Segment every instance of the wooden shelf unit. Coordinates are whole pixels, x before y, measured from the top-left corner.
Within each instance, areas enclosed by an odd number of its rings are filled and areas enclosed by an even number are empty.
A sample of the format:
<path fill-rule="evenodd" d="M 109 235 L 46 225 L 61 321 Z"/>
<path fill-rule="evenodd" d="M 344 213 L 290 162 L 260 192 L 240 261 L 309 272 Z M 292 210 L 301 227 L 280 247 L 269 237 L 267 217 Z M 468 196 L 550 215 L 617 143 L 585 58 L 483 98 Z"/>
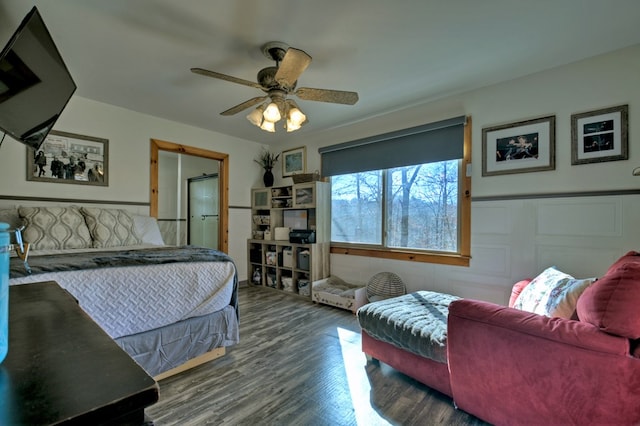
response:
<path fill-rule="evenodd" d="M 250 283 L 311 299 L 312 282 L 329 276 L 330 228 L 330 193 L 329 184 L 324 182 L 305 183 L 267 188 L 252 188 L 252 238 L 247 241 L 248 259 L 248 279 Z M 293 243 L 286 239 L 275 240 L 275 228 L 285 226 L 285 216 L 291 216 L 287 223 L 291 220 L 299 225 L 292 229 L 315 230 L 315 243 Z M 304 223 L 305 228 L 298 227 Z"/>

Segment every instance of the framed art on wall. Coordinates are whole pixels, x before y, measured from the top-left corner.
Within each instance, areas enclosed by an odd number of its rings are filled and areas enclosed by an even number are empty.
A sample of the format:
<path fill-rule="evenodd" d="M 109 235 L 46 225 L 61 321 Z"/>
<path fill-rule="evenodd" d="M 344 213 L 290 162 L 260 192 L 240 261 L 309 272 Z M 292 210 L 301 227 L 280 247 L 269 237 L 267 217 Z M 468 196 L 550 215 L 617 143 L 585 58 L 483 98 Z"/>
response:
<path fill-rule="evenodd" d="M 534 119 L 495 126 L 482 129 L 482 176 L 489 176 L 518 173 L 542 171 L 555 169 L 555 116 L 547 116 Z"/>
<path fill-rule="evenodd" d="M 27 180 L 44 182 L 82 184 L 87 185 L 108 186 L 108 140 L 106 139 L 57 131 L 51 131 L 37 152 L 27 146 Z"/>
<path fill-rule="evenodd" d="M 577 114 L 571 115 L 572 165 L 611 161 L 624 160 L 628 159 L 628 104 Z"/>
<path fill-rule="evenodd" d="M 300 173 L 306 173 L 306 147 L 302 147 L 296 148 L 282 152 L 282 177 L 288 177 Z"/>

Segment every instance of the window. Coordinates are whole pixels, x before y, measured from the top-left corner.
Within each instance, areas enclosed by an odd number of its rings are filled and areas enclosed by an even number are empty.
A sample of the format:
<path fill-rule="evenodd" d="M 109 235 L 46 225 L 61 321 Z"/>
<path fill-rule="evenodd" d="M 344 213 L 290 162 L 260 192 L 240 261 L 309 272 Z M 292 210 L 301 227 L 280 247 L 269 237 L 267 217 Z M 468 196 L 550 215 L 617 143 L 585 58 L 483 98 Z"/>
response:
<path fill-rule="evenodd" d="M 470 158 L 470 117 L 466 120 L 467 130 L 454 134 L 439 135 L 436 143 L 460 146 L 459 150 L 452 154 L 431 156 L 437 161 L 416 162 L 413 158 L 424 159 L 421 155 L 415 155 L 416 143 L 420 151 L 438 151 L 428 144 L 429 134 L 411 131 L 413 152 L 398 165 L 386 168 L 363 170 L 350 170 L 354 166 L 344 168 L 333 166 L 337 171 L 346 173 L 333 173 L 325 168 L 325 160 L 336 160 L 335 154 L 349 157 L 352 153 L 342 145 L 341 150 L 331 150 L 333 157 L 323 155 L 323 174 L 331 174 L 331 229 L 332 253 L 360 255 L 468 266 L 470 233 L 470 179 L 467 175 L 467 164 Z M 367 143 L 366 151 L 370 157 L 377 147 Z M 390 144 L 389 137 L 381 137 L 377 144 Z M 394 138 L 393 147 L 404 151 Z M 389 158 L 383 158 L 378 164 L 383 164 Z M 393 158 L 387 163 L 393 163 L 398 161 Z M 362 141 L 358 141 L 357 146 L 362 147 Z M 463 121 L 458 127 L 463 128 Z"/>

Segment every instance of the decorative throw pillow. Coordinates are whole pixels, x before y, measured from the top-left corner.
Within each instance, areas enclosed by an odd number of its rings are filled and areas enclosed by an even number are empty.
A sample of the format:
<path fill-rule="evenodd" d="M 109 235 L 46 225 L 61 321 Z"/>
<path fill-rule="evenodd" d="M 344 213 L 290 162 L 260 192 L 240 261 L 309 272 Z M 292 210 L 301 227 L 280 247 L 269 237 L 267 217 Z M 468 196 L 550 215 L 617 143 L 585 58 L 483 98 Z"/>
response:
<path fill-rule="evenodd" d="M 532 279 L 528 278 L 529 279 L 525 279 L 518 282 L 513 285 L 512 290 L 510 297 L 508 306 L 510 307 L 514 307 L 514 304 L 517 299 L 525 287 L 529 285 L 531 283 Z"/>
<path fill-rule="evenodd" d="M 134 220 L 132 214 L 124 210 L 118 209 L 107 209 L 82 207 L 81 211 L 85 218 L 93 243 L 93 248 L 102 248 L 123 246 L 138 245 L 143 242 L 136 232 Z"/>
<path fill-rule="evenodd" d="M 557 317 L 569 319 L 573 316 L 576 308 L 576 304 L 580 296 L 595 280 L 595 278 L 585 279 L 576 279 L 570 275 L 560 271 L 553 267 L 548 268 L 535 278 L 524 288 L 514 303 L 514 308 L 551 317 Z"/>
<path fill-rule="evenodd" d="M 164 245 L 164 243 L 156 218 L 149 216 L 137 215 L 133 215 L 136 233 L 140 236 L 143 244 L 160 245 Z"/>
<path fill-rule="evenodd" d="M 91 248 L 91 238 L 83 216 L 78 207 L 73 206 L 67 207 L 21 207 L 17 209 L 26 227 L 23 233 L 23 240 L 30 243 L 31 250 Z"/>
<path fill-rule="evenodd" d="M 10 225 L 10 229 L 14 229 L 22 225 L 23 222 L 19 215 L 17 208 L 8 208 L 6 209 L 0 209 L 0 222 L 6 223 Z"/>
<path fill-rule="evenodd" d="M 577 313 L 580 320 L 594 325 L 604 332 L 632 339 L 640 339 L 640 312 L 638 308 L 640 304 L 640 264 L 632 262 L 624 264 L 617 269 L 606 274 L 592 286 L 586 290 L 577 302 Z"/>

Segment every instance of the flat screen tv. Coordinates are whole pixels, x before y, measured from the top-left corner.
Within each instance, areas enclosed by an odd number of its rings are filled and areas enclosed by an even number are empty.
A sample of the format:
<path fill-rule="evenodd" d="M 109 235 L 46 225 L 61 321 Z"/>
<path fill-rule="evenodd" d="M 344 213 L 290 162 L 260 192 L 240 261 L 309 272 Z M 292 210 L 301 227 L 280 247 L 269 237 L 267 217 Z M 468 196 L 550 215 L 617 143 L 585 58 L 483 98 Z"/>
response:
<path fill-rule="evenodd" d="M 44 140 L 75 91 L 76 86 L 37 8 L 33 6 L 0 54 L 0 130 L 17 140 L 37 150 Z"/>

